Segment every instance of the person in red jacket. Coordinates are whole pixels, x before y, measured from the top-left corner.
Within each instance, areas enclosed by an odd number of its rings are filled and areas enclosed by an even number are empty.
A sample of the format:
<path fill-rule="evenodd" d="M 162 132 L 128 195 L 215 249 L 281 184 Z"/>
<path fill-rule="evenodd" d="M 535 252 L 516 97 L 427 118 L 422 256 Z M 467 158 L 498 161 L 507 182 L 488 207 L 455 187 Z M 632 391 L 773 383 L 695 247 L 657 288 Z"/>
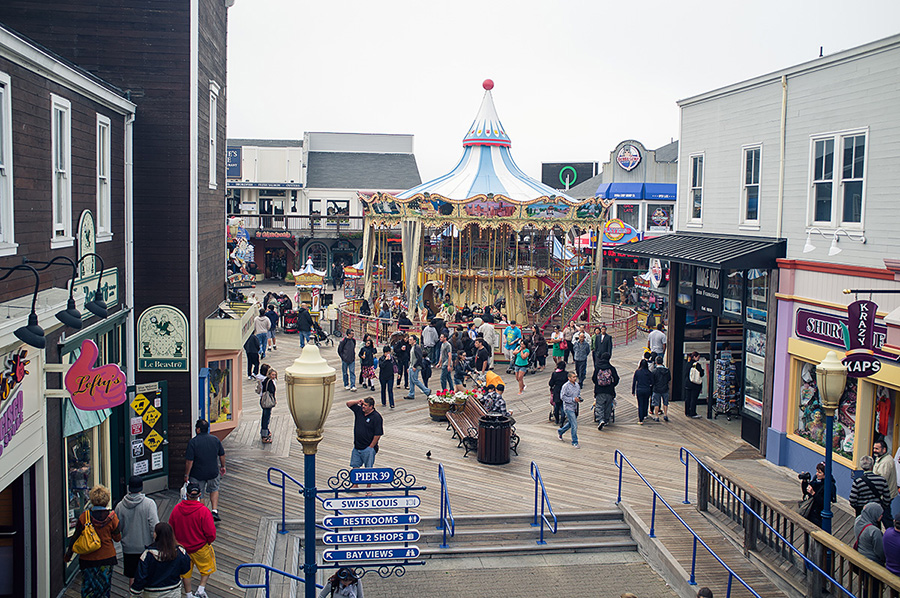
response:
<path fill-rule="evenodd" d="M 192 562 L 192 568 L 183 577 L 188 597 L 206 598 L 205 586 L 211 574 L 216 571 L 215 555 L 211 544 L 216 540 L 216 530 L 212 514 L 201 501 L 201 490 L 199 484 L 191 482 L 187 487 L 187 499 L 180 502 L 175 506 L 169 518 L 169 523 L 173 529 L 177 540 L 185 549 Z M 194 565 L 201 575 L 200 583 L 195 594 L 190 592 L 191 580 Z"/>

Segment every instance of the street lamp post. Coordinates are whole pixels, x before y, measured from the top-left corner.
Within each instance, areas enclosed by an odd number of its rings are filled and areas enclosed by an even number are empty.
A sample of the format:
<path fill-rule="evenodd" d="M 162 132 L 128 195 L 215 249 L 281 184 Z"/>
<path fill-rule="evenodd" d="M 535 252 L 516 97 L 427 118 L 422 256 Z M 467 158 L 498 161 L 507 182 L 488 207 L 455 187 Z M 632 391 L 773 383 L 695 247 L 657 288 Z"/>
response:
<path fill-rule="evenodd" d="M 315 598 L 317 565 L 315 540 L 316 504 L 315 457 L 318 445 L 322 438 L 324 424 L 333 404 L 335 380 L 335 371 L 320 355 L 318 347 L 308 343 L 293 364 L 285 370 L 285 377 L 289 407 L 296 427 L 298 440 L 302 444 L 304 455 L 304 560 L 305 598 Z"/>
<path fill-rule="evenodd" d="M 833 424 L 834 416 L 845 387 L 847 375 L 847 370 L 834 351 L 828 351 L 825 358 L 816 368 L 817 387 L 821 403 L 826 415 L 825 452 L 824 506 L 821 514 L 822 520 L 822 529 L 826 532 L 831 533 L 833 516 L 831 508 L 832 494 L 832 483 Z"/>

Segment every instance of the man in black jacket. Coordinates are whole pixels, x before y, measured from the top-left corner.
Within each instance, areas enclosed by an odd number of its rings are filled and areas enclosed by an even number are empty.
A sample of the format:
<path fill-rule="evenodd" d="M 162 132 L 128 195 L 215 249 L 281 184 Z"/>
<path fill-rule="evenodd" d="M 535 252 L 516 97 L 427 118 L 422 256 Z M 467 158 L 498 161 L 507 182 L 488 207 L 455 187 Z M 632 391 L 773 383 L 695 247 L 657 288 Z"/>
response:
<path fill-rule="evenodd" d="M 611 355 L 607 352 L 601 354 L 592 378 L 594 385 L 594 395 L 595 399 L 594 408 L 594 416 L 598 423 L 598 430 L 602 430 L 610 421 L 612 417 L 613 405 L 616 395 L 615 388 L 620 379 L 616 369 L 610 362 Z"/>
<path fill-rule="evenodd" d="M 663 363 L 663 356 L 656 356 L 656 366 L 652 374 L 653 383 L 652 387 L 651 406 L 651 415 L 655 413 L 657 421 L 661 412 L 666 423 L 670 420 L 667 415 L 669 400 L 669 385 L 671 378 L 671 374 L 669 370 Z"/>
<path fill-rule="evenodd" d="M 310 339 L 310 333 L 313 327 L 313 321 L 311 316 L 308 311 L 308 305 L 301 302 L 298 317 L 298 324 L 297 324 L 301 349 L 305 347 L 305 345 Z"/>
<path fill-rule="evenodd" d="M 356 341 L 354 337 L 354 333 L 352 329 L 348 329 L 345 336 L 338 345 L 337 351 L 342 363 L 341 364 L 342 374 L 345 390 L 349 389 L 352 392 L 356 392 L 355 360 L 356 358 Z"/>
<path fill-rule="evenodd" d="M 419 345 L 417 337 L 411 334 L 409 338 L 410 346 L 410 363 L 408 371 L 409 373 L 409 394 L 403 398 L 410 400 L 415 399 L 415 390 L 417 387 L 424 393 L 427 399 L 431 395 L 431 391 L 424 383 L 419 380 L 419 375 L 424 366 L 425 357 L 422 346 Z"/>
<path fill-rule="evenodd" d="M 244 349 L 247 355 L 247 363 L 248 379 L 255 380 L 255 375 L 259 373 L 260 359 L 260 343 L 259 339 L 255 334 L 251 334 L 248 338 L 244 345 Z"/>
<path fill-rule="evenodd" d="M 596 331 L 592 341 L 592 351 L 595 370 L 602 354 L 607 353 L 611 356 L 613 348 L 612 337 L 607 332 L 607 327 L 602 324 Z"/>
<path fill-rule="evenodd" d="M 699 396 L 702 389 L 702 379 L 705 374 L 704 370 L 699 361 L 699 353 L 695 351 L 689 357 L 684 377 L 684 404 L 685 416 L 696 419 L 700 418 L 696 411 L 696 407 Z M 697 382 L 691 380 L 693 376 Z M 696 372 L 692 375 L 692 370 Z"/>

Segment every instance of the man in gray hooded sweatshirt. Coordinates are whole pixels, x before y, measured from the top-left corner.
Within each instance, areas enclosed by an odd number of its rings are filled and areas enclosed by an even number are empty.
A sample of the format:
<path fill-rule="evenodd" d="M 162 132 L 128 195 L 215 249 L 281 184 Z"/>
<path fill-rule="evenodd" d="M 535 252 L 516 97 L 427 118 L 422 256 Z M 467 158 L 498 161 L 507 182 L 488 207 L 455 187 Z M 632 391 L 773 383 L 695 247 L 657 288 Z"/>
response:
<path fill-rule="evenodd" d="M 141 556 L 147 546 L 154 542 L 154 529 L 159 520 L 157 506 L 153 500 L 143 494 L 143 479 L 139 476 L 131 476 L 128 485 L 128 494 L 115 506 L 115 512 L 119 520 L 119 529 L 122 535 L 121 543 L 123 555 L 124 574 L 128 579 L 128 588 L 132 584 Z"/>

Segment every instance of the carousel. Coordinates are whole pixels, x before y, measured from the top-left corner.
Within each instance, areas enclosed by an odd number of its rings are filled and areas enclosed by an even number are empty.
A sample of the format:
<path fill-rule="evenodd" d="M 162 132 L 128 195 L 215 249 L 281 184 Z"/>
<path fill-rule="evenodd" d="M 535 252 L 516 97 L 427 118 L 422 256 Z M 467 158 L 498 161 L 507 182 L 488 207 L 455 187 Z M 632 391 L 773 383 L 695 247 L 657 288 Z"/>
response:
<path fill-rule="evenodd" d="M 366 223 L 363 244 L 364 296 L 371 297 L 373 282 L 377 283 L 372 264 L 388 259 L 386 238 L 400 230 L 403 265 L 404 294 L 409 305 L 436 310 L 437 301 L 448 301 L 458 307 L 497 306 L 518 323 L 537 322 L 547 305 L 546 297 L 559 295 L 569 307 L 565 318 L 587 317 L 597 299 L 595 264 L 602 265 L 601 246 L 596 256 L 568 250 L 567 241 L 603 227 L 613 200 L 600 198 L 578 201 L 523 174 L 511 156 L 511 140 L 498 117 L 492 97 L 493 81 L 485 80 L 482 106 L 463 140 L 463 156 L 451 172 L 396 195 L 385 193 L 360 194 Z"/>

